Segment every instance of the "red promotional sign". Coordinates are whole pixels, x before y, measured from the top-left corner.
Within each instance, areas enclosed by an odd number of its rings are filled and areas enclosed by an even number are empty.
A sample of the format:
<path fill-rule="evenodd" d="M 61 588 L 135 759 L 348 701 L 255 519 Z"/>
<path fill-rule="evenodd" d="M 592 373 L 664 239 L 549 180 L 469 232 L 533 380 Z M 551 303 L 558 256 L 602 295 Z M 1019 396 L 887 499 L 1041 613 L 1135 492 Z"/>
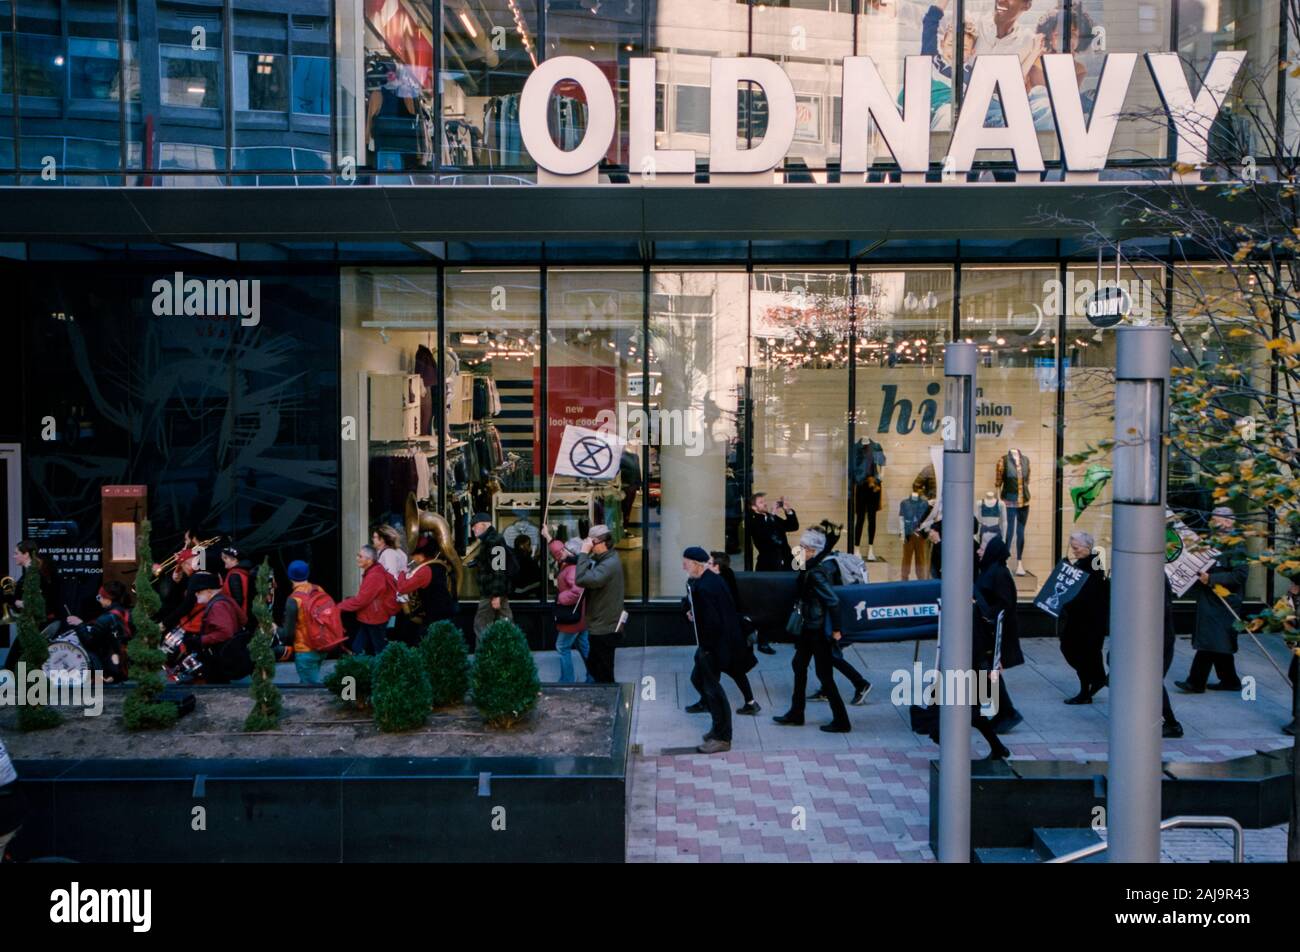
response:
<path fill-rule="evenodd" d="M 546 476 L 553 472 L 566 425 L 574 425 L 597 430 L 603 421 L 597 418 L 601 411 L 616 412 L 616 369 L 612 366 L 549 366 L 547 376 L 547 406 L 545 414 L 548 444 Z M 534 406 L 542 406 L 540 382 L 540 368 L 534 368 Z M 540 475 L 539 459 L 534 455 L 534 473 Z"/>

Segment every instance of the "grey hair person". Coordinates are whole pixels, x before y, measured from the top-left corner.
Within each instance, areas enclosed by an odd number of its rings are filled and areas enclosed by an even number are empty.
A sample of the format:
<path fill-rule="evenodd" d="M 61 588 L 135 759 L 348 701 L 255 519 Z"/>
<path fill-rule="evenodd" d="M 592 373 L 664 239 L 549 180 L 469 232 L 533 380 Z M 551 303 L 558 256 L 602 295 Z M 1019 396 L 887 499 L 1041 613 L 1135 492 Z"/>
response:
<path fill-rule="evenodd" d="M 1090 553 L 1095 547 L 1095 539 L 1091 534 L 1085 531 L 1079 530 L 1070 534 L 1070 542 L 1073 543 L 1077 542 L 1085 546 Z"/>
<path fill-rule="evenodd" d="M 800 546 L 819 552 L 826 546 L 826 535 L 821 531 L 815 528 L 811 528 L 804 531 L 800 538 Z"/>
<path fill-rule="evenodd" d="M 360 547 L 359 552 L 372 561 L 377 561 L 377 553 L 373 546 L 367 544 Z"/>

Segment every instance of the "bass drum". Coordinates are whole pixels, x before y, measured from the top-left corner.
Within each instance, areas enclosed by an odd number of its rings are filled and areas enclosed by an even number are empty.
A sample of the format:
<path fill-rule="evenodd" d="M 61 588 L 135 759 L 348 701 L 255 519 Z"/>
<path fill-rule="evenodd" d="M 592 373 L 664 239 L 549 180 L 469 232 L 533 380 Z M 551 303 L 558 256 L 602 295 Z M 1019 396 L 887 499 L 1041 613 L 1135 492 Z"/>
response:
<path fill-rule="evenodd" d="M 89 684 L 97 667 L 94 657 L 83 646 L 74 632 L 67 632 L 51 641 L 48 646 L 49 656 L 42 668 L 47 677 L 52 681 L 57 678 L 63 683 L 72 686 Z"/>

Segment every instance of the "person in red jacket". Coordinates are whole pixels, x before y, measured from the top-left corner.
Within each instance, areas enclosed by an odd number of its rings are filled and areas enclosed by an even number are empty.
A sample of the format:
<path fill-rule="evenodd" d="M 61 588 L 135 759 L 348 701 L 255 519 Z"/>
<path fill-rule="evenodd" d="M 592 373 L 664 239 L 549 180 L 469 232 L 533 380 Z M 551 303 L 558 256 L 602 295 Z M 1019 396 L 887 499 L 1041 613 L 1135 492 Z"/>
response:
<path fill-rule="evenodd" d="M 363 573 L 358 593 L 338 604 L 339 612 L 355 612 L 358 626 L 352 647 L 354 654 L 379 654 L 387 644 L 387 624 L 396 612 L 396 584 L 392 575 L 378 562 L 375 548 L 366 544 L 357 552 L 356 563 Z"/>
<path fill-rule="evenodd" d="M 250 563 L 242 560 L 239 552 L 233 545 L 222 549 L 221 556 L 225 571 L 221 591 L 238 604 L 247 618 L 251 609 L 252 575 L 252 567 Z"/>
<path fill-rule="evenodd" d="M 202 613 L 198 635 L 187 635 L 187 648 L 198 654 L 203 663 L 203 677 L 210 683 L 224 683 L 247 674 L 246 665 L 234 657 L 239 652 L 229 644 L 239 638 L 247 619 L 237 603 L 221 591 L 221 583 L 216 574 L 201 572 L 191 577 L 188 588 Z"/>
<path fill-rule="evenodd" d="M 559 605 L 570 607 L 579 603 L 584 591 L 575 582 L 577 557 L 581 549 L 581 539 L 574 538 L 565 543 L 551 539 L 549 527 L 543 526 L 540 534 L 547 544 L 549 553 L 560 567 L 556 579 L 557 596 L 556 600 Z M 589 638 L 586 630 L 585 605 L 578 621 L 571 623 L 556 623 L 557 634 L 556 651 L 560 660 L 560 683 L 571 683 L 576 679 L 571 655 L 572 649 L 576 647 L 585 664 L 589 654 Z M 589 673 L 586 680 L 593 681 Z"/>

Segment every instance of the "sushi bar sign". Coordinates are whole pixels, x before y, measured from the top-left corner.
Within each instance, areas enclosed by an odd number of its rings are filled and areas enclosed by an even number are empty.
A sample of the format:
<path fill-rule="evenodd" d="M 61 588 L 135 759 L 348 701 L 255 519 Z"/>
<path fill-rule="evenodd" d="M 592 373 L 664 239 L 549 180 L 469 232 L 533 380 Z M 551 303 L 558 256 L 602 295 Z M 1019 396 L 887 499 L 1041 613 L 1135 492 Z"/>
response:
<path fill-rule="evenodd" d="M 591 184 L 615 136 L 618 110 L 608 76 L 595 62 L 562 55 L 542 62 L 525 83 L 520 104 L 522 140 L 539 167 L 539 184 Z M 793 141 L 796 128 L 796 95 L 790 80 L 776 61 L 754 57 L 721 57 L 710 60 L 708 169 L 711 183 L 769 184 Z M 932 65 L 930 56 L 906 56 L 902 89 L 891 88 L 870 56 L 849 56 L 842 60 L 841 181 L 862 183 L 869 166 L 868 131 L 872 124 L 906 181 L 917 181 L 930 168 Z M 1020 172 L 1041 172 L 1045 168 L 1018 55 L 984 54 L 976 56 L 943 168 L 954 173 L 967 173 L 981 150 L 1009 150 Z M 1044 54 L 1042 66 L 1064 167 L 1071 173 L 1099 173 L 1105 165 L 1137 63 L 1137 53 L 1108 53 L 1092 97 L 1090 115 L 1071 54 Z M 1176 162 L 1194 167 L 1207 161 L 1208 134 L 1247 55 L 1242 51 L 1216 52 L 1199 90 L 1194 94 L 1177 52 L 1144 53 L 1146 63 L 1177 136 Z M 629 169 L 645 183 L 689 183 L 698 159 L 694 150 L 656 148 L 655 135 L 656 59 L 640 57 L 630 59 L 628 118 Z M 551 93 L 560 82 L 580 85 L 589 112 L 584 136 L 574 149 L 560 149 L 550 135 L 547 118 Z M 767 123 L 763 138 L 751 148 L 739 148 L 735 132 L 740 84 L 761 86 L 767 103 Z M 986 117 L 995 99 L 1000 101 L 1004 125 L 986 126 Z"/>

